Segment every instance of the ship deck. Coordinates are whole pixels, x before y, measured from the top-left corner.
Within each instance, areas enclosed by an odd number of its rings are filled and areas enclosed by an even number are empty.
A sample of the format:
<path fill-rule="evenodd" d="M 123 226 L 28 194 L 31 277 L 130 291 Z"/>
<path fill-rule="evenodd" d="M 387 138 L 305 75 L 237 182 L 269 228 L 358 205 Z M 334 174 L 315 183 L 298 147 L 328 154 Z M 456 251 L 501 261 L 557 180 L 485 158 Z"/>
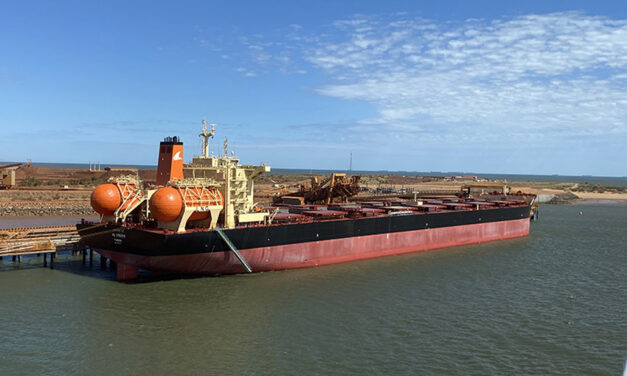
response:
<path fill-rule="evenodd" d="M 234 227 L 236 228 L 279 226 L 317 222 L 342 221 L 364 218 L 374 218 L 411 215 L 423 215 L 441 213 L 466 211 L 489 210 L 512 207 L 522 207 L 530 205 L 524 200 L 482 200 L 474 198 L 439 198 L 435 199 L 405 200 L 396 200 L 319 204 L 304 205 L 282 204 L 275 204 L 258 208 L 269 213 L 268 220 L 264 223 L 250 223 Z M 170 234 L 175 232 L 170 230 L 156 228 L 153 224 L 127 223 L 126 226 L 161 234 Z M 202 226 L 194 227 L 193 223 L 184 233 L 207 231 L 207 228 Z"/>

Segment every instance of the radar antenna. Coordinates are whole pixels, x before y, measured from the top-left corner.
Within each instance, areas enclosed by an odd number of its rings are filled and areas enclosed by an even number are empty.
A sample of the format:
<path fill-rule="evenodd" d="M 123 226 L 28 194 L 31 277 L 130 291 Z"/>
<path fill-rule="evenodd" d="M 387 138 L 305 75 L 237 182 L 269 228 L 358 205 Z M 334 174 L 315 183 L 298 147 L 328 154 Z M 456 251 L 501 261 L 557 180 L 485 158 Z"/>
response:
<path fill-rule="evenodd" d="M 215 133 L 215 124 L 210 124 L 211 126 L 211 130 L 207 132 L 207 124 L 205 120 L 203 118 L 202 122 L 203 126 L 202 132 L 198 136 L 202 138 L 201 141 L 202 145 L 201 146 L 202 156 L 206 158 L 209 158 L 209 138 L 213 137 Z"/>

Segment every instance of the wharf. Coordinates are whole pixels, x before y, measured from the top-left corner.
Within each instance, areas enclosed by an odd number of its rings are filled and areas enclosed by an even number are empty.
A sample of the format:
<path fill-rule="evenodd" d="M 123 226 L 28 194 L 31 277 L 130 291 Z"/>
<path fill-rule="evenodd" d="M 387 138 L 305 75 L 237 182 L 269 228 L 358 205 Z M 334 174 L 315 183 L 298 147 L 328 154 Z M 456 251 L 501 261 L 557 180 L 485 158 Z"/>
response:
<path fill-rule="evenodd" d="M 66 250 L 79 251 L 79 242 L 80 238 L 75 225 L 68 225 L 66 226 L 55 226 L 0 229 L 0 259 L 6 256 L 12 256 L 14 261 L 21 262 L 22 256 L 35 254 L 44 256 L 43 263 L 47 267 L 47 257 L 50 253 L 50 267 L 52 267 L 57 251 Z"/>

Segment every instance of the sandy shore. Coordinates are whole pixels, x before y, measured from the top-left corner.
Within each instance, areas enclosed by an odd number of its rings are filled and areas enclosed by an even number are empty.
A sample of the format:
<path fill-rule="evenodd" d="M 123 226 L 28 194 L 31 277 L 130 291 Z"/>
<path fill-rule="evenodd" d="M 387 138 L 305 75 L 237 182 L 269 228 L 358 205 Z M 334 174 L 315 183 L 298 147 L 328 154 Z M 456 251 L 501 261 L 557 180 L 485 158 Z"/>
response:
<path fill-rule="evenodd" d="M 627 193 L 606 193 L 584 192 L 574 192 L 575 195 L 584 200 L 604 200 L 623 201 L 627 201 Z"/>

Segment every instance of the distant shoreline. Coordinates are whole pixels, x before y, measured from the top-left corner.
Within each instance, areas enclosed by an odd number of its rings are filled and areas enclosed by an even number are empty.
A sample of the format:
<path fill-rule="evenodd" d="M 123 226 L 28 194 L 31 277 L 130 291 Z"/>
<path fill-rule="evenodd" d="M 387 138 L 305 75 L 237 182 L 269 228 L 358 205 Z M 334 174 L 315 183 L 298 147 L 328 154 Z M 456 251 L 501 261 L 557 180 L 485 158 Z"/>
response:
<path fill-rule="evenodd" d="M 492 180 L 497 180 L 543 182 L 562 182 L 585 183 L 607 185 L 627 186 L 627 176 L 599 176 L 591 175 L 525 174 L 489 173 L 466 171 L 419 171 L 397 170 L 367 170 L 327 169 L 287 168 L 273 167 L 268 175 L 294 175 L 303 174 L 328 175 L 333 172 L 338 172 L 351 173 L 355 175 L 387 175 L 410 176 L 440 176 L 473 175 L 483 177 Z M 66 163 L 44 162 L 31 162 L 32 166 L 48 168 L 80 169 L 84 170 L 90 167 L 90 163 Z M 157 165 L 129 164 L 117 164 L 101 163 L 99 165 L 101 169 L 108 167 L 121 167 L 136 168 L 140 170 L 156 170 Z M 0 165 L 12 163 L 21 163 L 17 162 L 0 161 Z M 98 166 L 97 161 L 94 165 Z"/>

